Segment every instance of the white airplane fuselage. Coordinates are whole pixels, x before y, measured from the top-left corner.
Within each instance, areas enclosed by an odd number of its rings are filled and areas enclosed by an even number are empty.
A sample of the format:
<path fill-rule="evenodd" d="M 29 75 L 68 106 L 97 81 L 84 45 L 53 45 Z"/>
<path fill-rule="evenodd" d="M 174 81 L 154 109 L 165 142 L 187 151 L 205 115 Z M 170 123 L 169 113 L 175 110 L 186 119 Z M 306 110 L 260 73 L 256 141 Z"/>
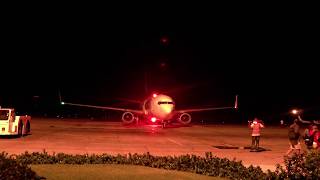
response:
<path fill-rule="evenodd" d="M 175 105 L 175 104 L 172 98 L 166 95 L 160 94 L 156 95 L 155 93 L 153 96 L 145 100 L 143 104 L 143 109 L 144 113 L 147 117 L 152 118 L 152 117 L 162 121 L 164 120 L 168 120 L 172 118 Z"/>

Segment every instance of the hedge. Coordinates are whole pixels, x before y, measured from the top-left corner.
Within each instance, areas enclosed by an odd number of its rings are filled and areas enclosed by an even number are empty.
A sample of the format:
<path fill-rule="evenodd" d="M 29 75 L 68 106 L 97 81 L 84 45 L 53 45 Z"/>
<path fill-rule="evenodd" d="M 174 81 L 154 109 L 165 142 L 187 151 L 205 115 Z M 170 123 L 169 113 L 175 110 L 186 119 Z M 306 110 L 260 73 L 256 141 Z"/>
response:
<path fill-rule="evenodd" d="M 27 169 L 27 165 L 34 164 L 114 164 L 137 165 L 163 169 L 184 171 L 211 176 L 225 177 L 231 179 L 310 179 L 320 179 L 320 155 L 317 151 L 306 155 L 295 155 L 289 158 L 285 158 L 285 167 L 278 165 L 275 171 L 271 171 L 263 172 L 260 167 L 245 167 L 241 161 L 231 160 L 224 158 L 220 158 L 213 156 L 211 152 L 207 152 L 205 157 L 195 156 L 197 155 L 165 156 L 154 156 L 148 153 L 140 154 L 115 155 L 115 156 L 108 154 L 95 155 L 95 154 L 72 155 L 61 153 L 51 155 L 44 151 L 40 153 L 36 152 L 31 153 L 25 152 L 24 154 L 16 155 L 12 155 L 8 157 L 10 161 L 14 161 L 22 167 Z M 1 156 L 6 156 L 4 152 Z"/>
<path fill-rule="evenodd" d="M 224 177 L 232 179 L 261 179 L 266 176 L 260 167 L 255 167 L 251 166 L 247 168 L 243 165 L 241 161 L 230 160 L 225 158 L 220 158 L 213 156 L 211 152 L 206 153 L 206 157 L 195 156 L 195 155 L 167 156 L 154 156 L 148 153 L 142 154 L 135 154 L 119 155 L 113 156 L 108 154 L 94 155 L 96 154 L 72 155 L 61 153 L 51 155 L 44 151 L 40 153 L 36 152 L 30 153 L 26 152 L 20 155 L 13 155 L 12 158 L 16 159 L 16 161 L 22 164 L 116 164 L 137 165 L 170 170 L 176 170 L 196 173 L 211 176 L 215 176 Z"/>

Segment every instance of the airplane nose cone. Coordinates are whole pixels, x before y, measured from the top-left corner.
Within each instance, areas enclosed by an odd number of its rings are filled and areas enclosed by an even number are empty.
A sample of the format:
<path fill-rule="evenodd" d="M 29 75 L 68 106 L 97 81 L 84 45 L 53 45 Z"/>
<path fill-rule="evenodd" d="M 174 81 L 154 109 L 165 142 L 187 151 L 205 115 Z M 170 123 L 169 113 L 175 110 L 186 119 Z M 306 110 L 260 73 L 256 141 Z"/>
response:
<path fill-rule="evenodd" d="M 162 109 L 164 113 L 168 114 L 172 112 L 173 108 L 172 106 L 163 106 L 163 108 Z"/>

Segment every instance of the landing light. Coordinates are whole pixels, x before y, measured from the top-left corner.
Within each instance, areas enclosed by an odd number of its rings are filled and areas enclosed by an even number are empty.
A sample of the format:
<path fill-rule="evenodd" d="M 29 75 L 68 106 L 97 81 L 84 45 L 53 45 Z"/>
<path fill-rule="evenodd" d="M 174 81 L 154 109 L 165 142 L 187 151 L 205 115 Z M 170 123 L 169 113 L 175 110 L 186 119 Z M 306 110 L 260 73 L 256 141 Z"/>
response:
<path fill-rule="evenodd" d="M 153 94 L 154 99 L 156 96 L 157 98 L 157 94 Z"/>
<path fill-rule="evenodd" d="M 156 122 L 156 118 L 154 117 L 152 117 L 151 120 L 153 123 Z"/>
<path fill-rule="evenodd" d="M 64 105 L 65 103 L 66 102 L 61 102 L 61 105 Z"/>

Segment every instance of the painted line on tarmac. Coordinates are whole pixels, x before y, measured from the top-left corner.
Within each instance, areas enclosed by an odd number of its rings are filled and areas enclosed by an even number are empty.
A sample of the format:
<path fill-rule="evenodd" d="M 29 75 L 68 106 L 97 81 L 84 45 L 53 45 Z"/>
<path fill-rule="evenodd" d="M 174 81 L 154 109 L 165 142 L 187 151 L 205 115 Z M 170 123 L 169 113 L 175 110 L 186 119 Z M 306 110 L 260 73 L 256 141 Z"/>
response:
<path fill-rule="evenodd" d="M 180 146 L 184 146 L 182 144 L 172 139 L 168 138 L 167 137 L 168 141 L 169 141 Z"/>

